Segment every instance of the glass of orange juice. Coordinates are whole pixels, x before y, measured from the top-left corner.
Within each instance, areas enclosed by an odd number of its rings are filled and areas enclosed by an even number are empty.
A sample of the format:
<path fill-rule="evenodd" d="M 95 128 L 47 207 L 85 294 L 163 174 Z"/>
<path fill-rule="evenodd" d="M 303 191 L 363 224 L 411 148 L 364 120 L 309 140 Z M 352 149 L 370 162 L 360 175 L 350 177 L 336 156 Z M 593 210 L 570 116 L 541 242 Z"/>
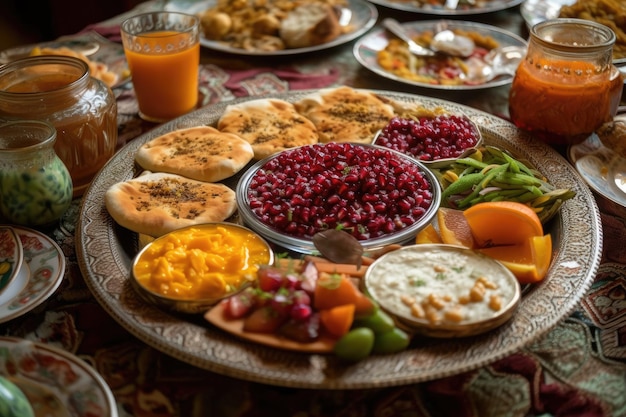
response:
<path fill-rule="evenodd" d="M 138 103 L 140 117 L 146 120 L 159 123 L 167 121 L 189 112 L 196 107 L 198 99 L 198 77 L 200 53 L 199 34 L 199 18 L 185 13 L 161 11 L 141 14 L 129 18 L 122 23 L 121 28 L 122 41 Z"/>

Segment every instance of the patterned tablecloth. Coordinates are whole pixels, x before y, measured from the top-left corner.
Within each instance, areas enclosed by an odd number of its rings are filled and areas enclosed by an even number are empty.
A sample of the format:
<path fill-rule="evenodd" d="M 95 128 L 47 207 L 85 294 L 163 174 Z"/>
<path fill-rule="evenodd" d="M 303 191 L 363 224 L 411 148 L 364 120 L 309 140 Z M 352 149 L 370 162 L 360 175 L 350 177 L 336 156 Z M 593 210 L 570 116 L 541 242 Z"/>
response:
<path fill-rule="evenodd" d="M 74 237 L 80 202 L 76 200 L 55 230 L 49 232 L 67 256 L 67 267 L 62 285 L 54 295 L 30 313 L 0 326 L 0 333 L 44 342 L 66 349 L 91 363 L 109 385 L 118 403 L 120 417 L 198 417 L 333 416 L 337 417 L 500 416 L 520 417 L 537 416 L 626 416 L 626 252 L 622 245 L 626 237 L 626 210 L 599 197 L 604 236 L 603 259 L 594 284 L 574 312 L 546 335 L 523 349 L 480 369 L 443 379 L 405 386 L 360 390 L 312 390 L 277 387 L 239 380 L 202 370 L 176 360 L 146 345 L 129 334 L 98 305 L 87 288 L 77 262 Z M 239 97 L 283 93 L 288 91 L 345 84 L 356 87 L 406 91 L 405 87 L 376 77 L 357 65 L 351 54 L 351 44 L 335 50 L 297 59 L 281 59 L 271 64 L 204 51 L 201 78 L 202 106 Z M 155 126 L 138 118 L 132 83 L 115 90 L 118 99 L 119 147 Z M 440 98 L 461 102 L 506 118 L 507 88 L 496 89 L 464 96 L 447 95 Z M 518 8 L 481 17 L 484 21 L 522 31 Z M 104 35 L 116 35 L 116 26 L 98 27 Z M 416 94 L 433 94 L 415 90 Z"/>

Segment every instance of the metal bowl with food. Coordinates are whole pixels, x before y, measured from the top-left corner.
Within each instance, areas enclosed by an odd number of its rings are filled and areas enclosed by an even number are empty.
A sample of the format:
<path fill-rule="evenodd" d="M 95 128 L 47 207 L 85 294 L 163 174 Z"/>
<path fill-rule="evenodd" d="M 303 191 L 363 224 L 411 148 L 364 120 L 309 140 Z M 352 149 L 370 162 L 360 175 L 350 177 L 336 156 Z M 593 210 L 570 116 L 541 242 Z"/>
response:
<path fill-rule="evenodd" d="M 132 265 L 130 282 L 141 298 L 160 307 L 173 311 L 192 314 L 205 312 L 222 299 L 237 293 L 250 285 L 256 280 L 258 270 L 261 265 L 272 264 L 274 259 L 273 251 L 264 239 L 249 229 L 233 223 L 219 222 L 187 227 L 173 231 L 156 239 L 145 246 L 135 257 Z"/>
<path fill-rule="evenodd" d="M 516 310 L 521 298 L 521 288 L 515 276 L 501 263 L 480 253 L 458 246 L 442 244 L 421 244 L 407 246 L 384 255 L 369 266 L 365 276 L 365 285 L 368 292 L 381 307 L 396 317 L 399 322 L 420 334 L 433 337 L 461 337 L 475 335 L 492 330 L 508 321 Z"/>
<path fill-rule="evenodd" d="M 258 162 L 246 171 L 238 182 L 236 193 L 239 213 L 245 224 L 268 240 L 287 249 L 301 253 L 317 252 L 312 240 L 315 234 L 325 230 L 338 229 L 353 235 L 366 250 L 377 248 L 394 243 L 404 243 L 412 239 L 435 215 L 442 195 L 435 175 L 418 161 L 393 150 L 373 145 L 331 142 L 292 148 Z"/>

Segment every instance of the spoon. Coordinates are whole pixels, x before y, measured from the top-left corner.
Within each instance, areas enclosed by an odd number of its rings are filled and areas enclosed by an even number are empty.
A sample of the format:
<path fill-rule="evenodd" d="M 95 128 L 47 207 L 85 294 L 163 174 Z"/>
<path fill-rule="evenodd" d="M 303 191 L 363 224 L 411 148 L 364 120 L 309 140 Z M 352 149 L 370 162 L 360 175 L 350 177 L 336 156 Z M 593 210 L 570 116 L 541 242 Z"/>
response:
<path fill-rule="evenodd" d="M 437 53 L 442 53 L 448 55 L 466 57 L 470 55 L 474 50 L 475 46 L 474 42 L 470 38 L 456 34 L 450 30 L 443 30 L 438 32 L 432 39 L 429 48 L 424 47 L 416 43 L 401 24 L 393 18 L 387 18 L 382 21 L 383 26 L 395 35 L 407 43 L 409 47 L 409 51 L 415 55 L 420 56 L 433 56 Z"/>
<path fill-rule="evenodd" d="M 476 57 L 471 57 L 467 59 L 465 63 L 468 69 L 465 79 L 466 81 L 478 84 L 486 83 L 501 75 L 514 75 L 519 63 L 525 55 L 526 51 L 526 47 L 522 46 L 508 46 L 492 49 L 483 59 Z"/>
<path fill-rule="evenodd" d="M 415 55 L 420 56 L 434 56 L 435 52 L 416 43 L 411 37 L 405 30 L 397 20 L 390 18 L 385 18 L 382 22 L 383 26 L 399 38 L 408 44 L 409 51 Z"/>

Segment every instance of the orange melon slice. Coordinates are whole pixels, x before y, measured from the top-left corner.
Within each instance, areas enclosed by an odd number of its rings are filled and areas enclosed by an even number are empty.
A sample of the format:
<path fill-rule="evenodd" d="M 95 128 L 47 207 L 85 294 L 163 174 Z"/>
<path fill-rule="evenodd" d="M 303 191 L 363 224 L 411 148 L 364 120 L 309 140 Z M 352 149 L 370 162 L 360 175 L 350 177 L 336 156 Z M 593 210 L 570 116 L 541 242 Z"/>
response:
<path fill-rule="evenodd" d="M 536 236 L 543 236 L 543 227 L 537 214 L 528 206 L 522 203 L 507 201 L 499 201 L 497 202 L 486 202 L 477 204 L 467 209 L 462 212 L 468 224 L 474 239 L 478 247 L 525 244 L 529 238 Z"/>
<path fill-rule="evenodd" d="M 535 283 L 544 279 L 549 269 L 552 256 L 552 241 L 550 233 L 543 236 L 533 236 L 527 239 L 524 243 L 506 246 L 497 246 L 477 249 L 478 251 L 503 263 L 516 277 L 520 283 Z"/>

